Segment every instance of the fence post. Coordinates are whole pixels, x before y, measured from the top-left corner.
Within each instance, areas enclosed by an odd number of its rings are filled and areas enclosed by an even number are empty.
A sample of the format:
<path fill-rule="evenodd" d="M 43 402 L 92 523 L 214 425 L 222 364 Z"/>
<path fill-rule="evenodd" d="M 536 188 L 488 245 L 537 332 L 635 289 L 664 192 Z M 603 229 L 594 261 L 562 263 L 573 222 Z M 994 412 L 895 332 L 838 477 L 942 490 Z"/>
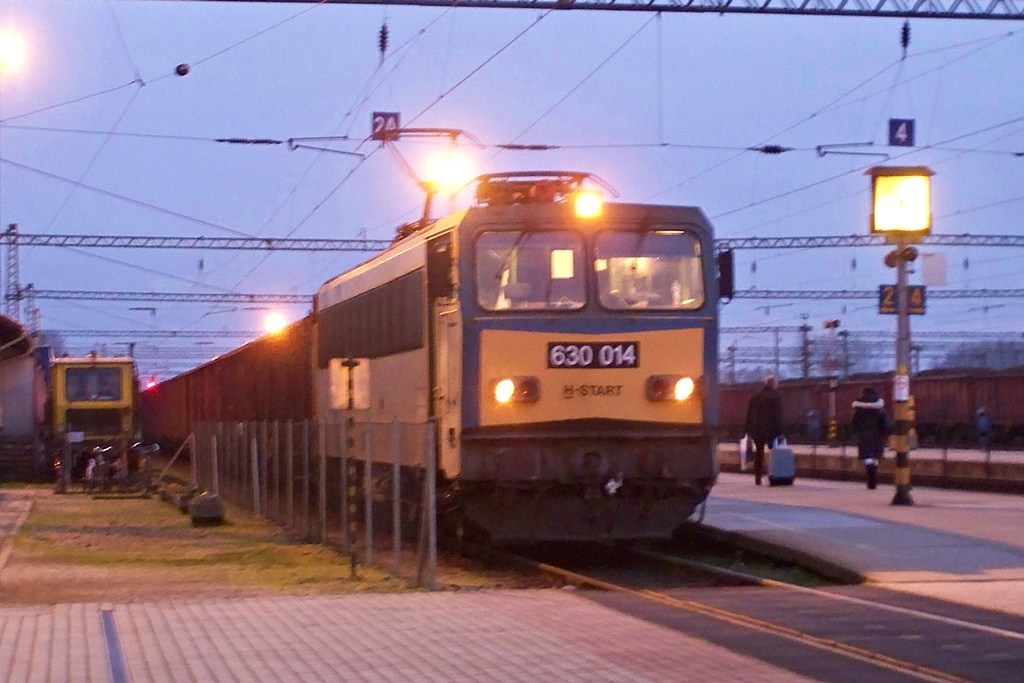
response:
<path fill-rule="evenodd" d="M 348 501 L 348 470 L 347 417 L 344 417 L 338 427 L 339 453 L 339 484 L 341 547 L 343 553 L 350 553 L 351 541 L 349 533 Z"/>
<path fill-rule="evenodd" d="M 318 497 L 319 519 L 320 532 L 319 537 L 321 544 L 327 545 L 327 516 L 326 493 L 326 466 L 327 460 L 326 455 L 327 445 L 326 424 L 324 420 L 320 419 L 318 423 L 319 463 L 319 476 Z"/>
<path fill-rule="evenodd" d="M 393 422 L 393 442 L 392 453 L 393 465 L 392 474 L 393 478 L 392 501 L 392 523 L 394 566 L 394 573 L 396 577 L 401 575 L 401 465 L 401 424 L 396 413 Z"/>
<path fill-rule="evenodd" d="M 261 489 L 261 508 L 262 514 L 266 517 L 270 518 L 269 491 L 269 462 L 268 439 L 268 424 L 267 420 L 263 420 L 260 424 L 260 445 L 259 454 Z"/>
<path fill-rule="evenodd" d="M 258 442 L 256 434 L 257 429 L 250 429 L 251 435 L 249 440 L 250 448 L 251 487 L 253 504 L 253 511 L 258 517 L 261 513 L 261 502 L 260 498 L 261 484 L 259 474 L 259 455 Z"/>
<path fill-rule="evenodd" d="M 426 512 L 428 523 L 428 572 L 427 585 L 429 590 L 436 590 L 437 546 L 436 493 L 436 475 L 437 467 L 436 458 L 435 429 L 434 420 L 430 419 L 427 423 L 428 427 L 427 439 L 426 496 Z"/>
<path fill-rule="evenodd" d="M 237 449 L 238 433 L 238 427 L 237 423 L 229 423 L 228 428 L 227 450 L 225 467 L 226 491 L 233 503 L 236 500 L 237 470 L 235 459 Z"/>
<path fill-rule="evenodd" d="M 249 443 L 249 424 L 242 421 L 239 441 L 238 458 L 239 479 L 238 480 L 238 499 L 240 504 L 244 506 L 250 501 L 250 491 L 249 472 L 248 472 L 250 452 Z"/>
<path fill-rule="evenodd" d="M 364 434 L 364 503 L 366 546 L 366 565 L 372 564 L 373 554 L 373 483 L 372 466 L 373 462 L 372 450 L 373 422 L 368 411 L 366 417 L 366 426 Z"/>
<path fill-rule="evenodd" d="M 287 422 L 286 436 L 287 440 L 286 453 L 287 458 L 286 469 L 286 475 L 288 518 L 288 527 L 290 530 L 294 529 L 294 455 L 293 420 Z"/>
<path fill-rule="evenodd" d="M 301 446 L 302 462 L 302 505 L 303 509 L 302 538 L 303 542 L 309 542 L 310 538 L 310 492 L 309 485 L 310 475 L 309 430 L 309 418 L 302 420 L 302 442 Z"/>
<path fill-rule="evenodd" d="M 280 524 L 281 514 L 281 482 L 280 451 L 280 425 L 279 421 L 275 420 L 272 426 L 272 437 L 273 447 L 272 451 L 274 476 L 274 512 L 275 520 Z"/>
<path fill-rule="evenodd" d="M 219 496 L 219 474 L 218 442 L 216 430 L 211 435 L 211 479 L 212 477 L 211 485 L 212 493 Z"/>
<path fill-rule="evenodd" d="M 191 439 L 190 448 L 190 462 L 192 483 L 197 486 L 199 485 L 198 474 L 198 436 L 197 438 L 194 433 L 190 435 Z"/>
<path fill-rule="evenodd" d="M 238 493 L 238 499 L 240 504 L 244 506 L 251 499 L 250 495 L 251 487 L 248 470 L 250 458 L 249 429 L 249 423 L 242 421 L 241 426 L 239 449 L 238 451 L 239 479 L 238 484 L 239 488 Z"/>

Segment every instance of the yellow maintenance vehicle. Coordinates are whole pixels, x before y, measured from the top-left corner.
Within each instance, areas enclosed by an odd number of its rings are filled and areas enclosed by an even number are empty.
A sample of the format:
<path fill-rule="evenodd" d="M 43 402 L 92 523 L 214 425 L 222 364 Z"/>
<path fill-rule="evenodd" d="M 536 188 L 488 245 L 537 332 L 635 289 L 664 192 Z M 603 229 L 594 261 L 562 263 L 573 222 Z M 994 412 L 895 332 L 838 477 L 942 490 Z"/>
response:
<path fill-rule="evenodd" d="M 115 489 L 122 492 L 138 488 L 141 483 L 140 449 L 132 446 L 135 440 L 138 386 L 134 360 L 129 357 L 101 357 L 94 354 L 86 357 L 70 357 L 54 358 L 51 365 L 49 400 L 50 414 L 50 451 L 53 455 L 57 492 L 65 493 L 72 484 L 79 483 L 88 491 L 106 491 Z"/>

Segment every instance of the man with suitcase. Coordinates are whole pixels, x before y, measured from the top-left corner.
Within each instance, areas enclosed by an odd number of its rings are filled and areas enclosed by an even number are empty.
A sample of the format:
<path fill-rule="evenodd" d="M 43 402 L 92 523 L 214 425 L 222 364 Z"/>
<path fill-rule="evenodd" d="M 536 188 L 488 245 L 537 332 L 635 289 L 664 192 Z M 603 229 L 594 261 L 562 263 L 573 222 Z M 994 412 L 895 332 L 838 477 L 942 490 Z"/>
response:
<path fill-rule="evenodd" d="M 749 437 L 753 439 L 755 448 L 754 457 L 755 483 L 761 486 L 764 470 L 764 456 L 766 446 L 770 446 L 773 442 L 782 437 L 783 423 L 782 403 L 777 391 L 777 382 L 774 376 L 768 375 L 761 390 L 752 397 L 748 405 L 745 428 Z"/>

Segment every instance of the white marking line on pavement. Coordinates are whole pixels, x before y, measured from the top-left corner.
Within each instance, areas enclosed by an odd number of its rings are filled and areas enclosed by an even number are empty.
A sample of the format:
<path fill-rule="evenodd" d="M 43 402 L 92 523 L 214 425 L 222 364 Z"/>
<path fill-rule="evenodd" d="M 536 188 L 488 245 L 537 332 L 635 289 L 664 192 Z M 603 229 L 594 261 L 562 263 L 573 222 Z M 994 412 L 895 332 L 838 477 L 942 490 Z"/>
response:
<path fill-rule="evenodd" d="M 864 599 L 786 583 L 764 578 L 765 584 L 820 596 L 836 600 L 875 608 L 960 627 L 1018 640 L 1024 640 L 1024 633 L 1009 630 L 936 614 L 908 608 L 874 602 Z"/>

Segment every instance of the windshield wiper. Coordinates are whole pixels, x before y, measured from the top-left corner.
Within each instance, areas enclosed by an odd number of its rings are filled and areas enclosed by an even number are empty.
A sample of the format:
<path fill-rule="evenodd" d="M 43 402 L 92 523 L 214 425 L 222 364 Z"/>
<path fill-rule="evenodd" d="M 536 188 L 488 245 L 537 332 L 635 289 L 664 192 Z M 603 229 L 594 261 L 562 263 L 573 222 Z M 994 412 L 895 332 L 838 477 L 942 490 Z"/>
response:
<path fill-rule="evenodd" d="M 507 269 L 510 264 L 512 259 L 516 256 L 520 248 L 534 233 L 531 231 L 521 231 L 518 235 L 496 271 L 494 277 L 496 280 L 500 280 L 503 272 Z"/>

